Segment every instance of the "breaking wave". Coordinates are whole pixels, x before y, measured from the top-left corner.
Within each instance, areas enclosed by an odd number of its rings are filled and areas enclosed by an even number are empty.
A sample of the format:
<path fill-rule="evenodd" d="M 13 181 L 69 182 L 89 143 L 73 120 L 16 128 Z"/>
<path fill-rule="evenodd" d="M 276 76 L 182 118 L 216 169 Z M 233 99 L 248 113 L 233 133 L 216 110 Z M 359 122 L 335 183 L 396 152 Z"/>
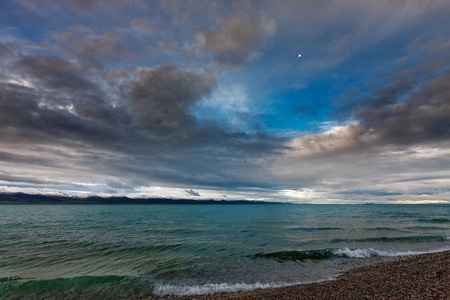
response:
<path fill-rule="evenodd" d="M 428 251 L 397 251 L 379 250 L 371 248 L 353 249 L 346 247 L 345 248 L 329 249 L 298 251 L 295 250 L 291 251 L 282 251 L 270 253 L 259 253 L 252 256 L 254 258 L 261 258 L 274 259 L 280 261 L 303 261 L 308 260 L 317 261 L 336 258 L 362 258 L 360 259 L 375 257 L 392 257 L 413 255 L 437 252 L 449 250 L 449 247 L 440 248 Z"/>
<path fill-rule="evenodd" d="M 230 284 L 232 283 L 223 283 L 198 285 L 186 286 L 180 285 L 164 284 L 156 285 L 153 293 L 158 296 L 173 295 L 179 296 L 190 295 L 201 295 L 219 293 L 228 293 L 245 291 L 249 291 L 257 289 L 263 289 L 283 287 L 295 285 L 309 283 L 307 282 L 279 283 L 261 283 L 257 282 L 252 284 L 238 283 Z"/>

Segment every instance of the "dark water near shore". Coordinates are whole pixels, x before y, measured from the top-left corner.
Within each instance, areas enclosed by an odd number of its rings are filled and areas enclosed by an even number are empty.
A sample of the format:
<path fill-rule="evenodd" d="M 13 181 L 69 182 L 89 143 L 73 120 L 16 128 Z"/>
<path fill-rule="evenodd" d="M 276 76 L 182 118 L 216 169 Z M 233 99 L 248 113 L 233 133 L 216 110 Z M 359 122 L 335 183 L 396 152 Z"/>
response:
<path fill-rule="evenodd" d="M 53 299 L 64 298 L 105 299 L 155 294 L 185 294 L 243 290 L 331 279 L 343 270 L 387 257 L 450 250 L 450 205 L 265 205 L 79 205 L 55 206 L 50 205 L 0 206 L 0 299 L 19 299 L 26 297 L 33 299 Z"/>

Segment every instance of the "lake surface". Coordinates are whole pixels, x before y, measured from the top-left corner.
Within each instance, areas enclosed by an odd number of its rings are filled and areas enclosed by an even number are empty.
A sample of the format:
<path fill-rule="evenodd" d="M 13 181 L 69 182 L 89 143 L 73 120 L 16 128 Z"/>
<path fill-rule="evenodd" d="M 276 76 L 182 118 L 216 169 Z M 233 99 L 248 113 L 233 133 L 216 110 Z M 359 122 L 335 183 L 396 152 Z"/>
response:
<path fill-rule="evenodd" d="M 19 299 L 26 296 L 33 299 L 83 298 L 92 299 L 129 297 L 133 295 L 210 293 L 218 291 L 232 291 L 277 286 L 332 279 L 341 272 L 359 265 L 402 255 L 450 250 L 450 205 L 326 205 L 249 204 L 241 205 L 0 205 L 0 299 Z"/>

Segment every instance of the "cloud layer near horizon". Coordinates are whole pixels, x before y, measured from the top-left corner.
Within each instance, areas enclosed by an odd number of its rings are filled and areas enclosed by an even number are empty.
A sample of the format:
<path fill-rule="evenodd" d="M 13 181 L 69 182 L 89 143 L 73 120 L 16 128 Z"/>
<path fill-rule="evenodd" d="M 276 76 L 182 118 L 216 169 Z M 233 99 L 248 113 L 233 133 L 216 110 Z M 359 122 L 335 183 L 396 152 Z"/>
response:
<path fill-rule="evenodd" d="M 444 1 L 431 1 L 426 4 L 398 1 L 370 3 L 352 2 L 246 1 L 70 1 L 66 4 L 21 0 L 2 3 L 5 18 L 0 25 L 0 183 L 4 191 L 58 191 L 69 193 L 122 194 L 136 196 L 269 199 L 308 202 L 347 202 L 450 201 L 450 87 L 450 35 L 443 29 L 449 26 L 450 5 Z"/>

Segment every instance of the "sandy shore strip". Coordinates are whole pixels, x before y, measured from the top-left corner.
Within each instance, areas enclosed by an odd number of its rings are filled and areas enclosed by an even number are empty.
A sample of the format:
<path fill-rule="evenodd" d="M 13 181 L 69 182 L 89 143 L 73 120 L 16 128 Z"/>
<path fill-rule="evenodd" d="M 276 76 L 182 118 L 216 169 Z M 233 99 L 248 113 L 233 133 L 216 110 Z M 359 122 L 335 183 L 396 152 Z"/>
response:
<path fill-rule="evenodd" d="M 175 296 L 156 296 L 149 299 L 233 299 L 307 299 L 446 299 L 450 299 L 450 251 L 404 257 L 395 260 L 358 268 L 348 271 L 339 276 L 336 280 L 278 288 L 263 289 L 246 292 L 226 293 L 218 293 L 210 295 Z"/>

